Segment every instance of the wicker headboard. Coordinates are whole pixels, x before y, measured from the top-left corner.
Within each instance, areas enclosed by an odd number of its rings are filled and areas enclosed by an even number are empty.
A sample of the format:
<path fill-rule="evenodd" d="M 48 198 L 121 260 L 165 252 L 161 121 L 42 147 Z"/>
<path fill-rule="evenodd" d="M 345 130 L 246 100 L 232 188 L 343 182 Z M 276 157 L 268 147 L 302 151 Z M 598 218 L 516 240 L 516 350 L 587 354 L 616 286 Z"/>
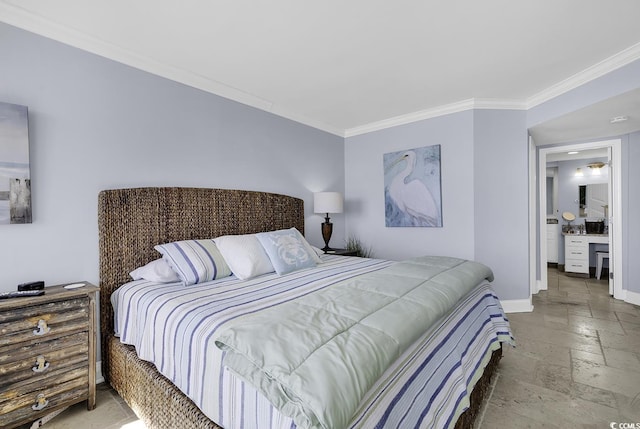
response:
<path fill-rule="evenodd" d="M 155 245 L 179 240 L 209 238 L 230 234 L 244 234 L 295 227 L 304 234 L 304 211 L 303 200 L 283 195 L 252 191 L 194 188 L 141 188 L 108 190 L 100 192 L 98 212 L 99 234 L 101 327 L 103 337 L 113 333 L 113 314 L 110 298 L 113 291 L 130 280 L 128 272 L 159 257 L 159 253 L 153 249 Z"/>

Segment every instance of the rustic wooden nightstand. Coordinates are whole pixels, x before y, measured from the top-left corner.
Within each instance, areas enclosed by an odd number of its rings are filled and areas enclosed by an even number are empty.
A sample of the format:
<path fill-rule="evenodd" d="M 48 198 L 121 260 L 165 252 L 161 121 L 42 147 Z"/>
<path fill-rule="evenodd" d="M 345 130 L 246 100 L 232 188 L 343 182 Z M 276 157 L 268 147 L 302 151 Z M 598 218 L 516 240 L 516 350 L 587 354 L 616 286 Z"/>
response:
<path fill-rule="evenodd" d="M 86 285 L 75 289 L 66 289 L 61 285 L 44 288 L 45 294 L 41 296 L 4 299 L 0 301 L 0 428 L 13 428 L 36 420 L 54 411 L 85 400 L 90 411 L 96 406 L 96 294 L 99 289 L 87 282 L 81 282 Z"/>

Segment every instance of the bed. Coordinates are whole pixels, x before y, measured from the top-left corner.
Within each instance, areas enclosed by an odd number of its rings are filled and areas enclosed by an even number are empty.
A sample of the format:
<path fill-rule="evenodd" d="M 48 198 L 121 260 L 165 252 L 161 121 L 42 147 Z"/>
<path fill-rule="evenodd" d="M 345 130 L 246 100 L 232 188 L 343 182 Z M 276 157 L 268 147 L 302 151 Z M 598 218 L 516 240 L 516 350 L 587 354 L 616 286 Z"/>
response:
<path fill-rule="evenodd" d="M 264 399 L 263 394 L 248 384 L 246 375 L 224 369 L 224 377 L 229 378 L 225 391 L 215 398 L 216 403 L 225 403 L 225 410 L 240 410 L 236 416 L 214 412 L 204 402 L 198 405 L 184 392 L 157 369 L 155 364 L 139 357 L 135 347 L 124 343 L 115 333 L 112 294 L 125 285 L 131 285 L 130 271 L 158 258 L 154 246 L 165 243 L 241 234 L 249 234 L 293 228 L 304 232 L 304 209 L 302 200 L 284 195 L 250 191 L 190 188 L 137 188 L 102 191 L 99 198 L 100 284 L 102 368 L 106 381 L 115 389 L 150 428 L 207 428 L 252 426 L 243 416 L 249 406 L 243 405 L 248 391 L 256 398 L 254 406 L 270 417 L 268 427 L 293 427 L 289 416 L 281 416 Z M 401 404 L 417 416 L 422 428 L 426 427 L 437 401 L 424 401 L 424 392 L 434 388 L 442 396 L 453 396 L 439 412 L 443 414 L 435 426 L 465 428 L 472 426 L 501 355 L 501 343 L 512 341 L 507 321 L 488 282 L 483 281 L 441 316 L 435 324 L 402 354 L 402 358 L 393 362 L 359 400 L 357 409 L 346 427 L 411 427 L 415 425 L 393 416 L 402 410 Z M 466 368 L 467 372 L 461 375 L 462 384 L 454 389 L 440 384 L 420 388 L 420 394 L 409 395 L 404 387 L 426 376 L 435 353 L 425 346 L 429 342 L 452 337 L 443 327 L 460 325 L 461 312 L 481 307 L 486 320 L 483 326 L 468 325 L 467 332 L 486 330 L 486 338 L 477 341 L 465 347 L 463 364 L 452 364 L 452 369 Z M 343 272 L 349 264 L 363 271 L 376 271 L 387 266 L 390 262 L 335 256 L 323 256 L 323 269 Z M 148 292 L 158 287 L 146 285 Z M 124 295 L 122 288 L 114 297 Z M 298 278 L 307 271 L 297 272 Z M 318 278 L 325 278 L 325 274 L 317 274 Z M 133 288 L 145 287 L 134 283 Z M 166 365 L 159 363 L 161 371 Z M 207 416 L 214 416 L 217 422 Z"/>

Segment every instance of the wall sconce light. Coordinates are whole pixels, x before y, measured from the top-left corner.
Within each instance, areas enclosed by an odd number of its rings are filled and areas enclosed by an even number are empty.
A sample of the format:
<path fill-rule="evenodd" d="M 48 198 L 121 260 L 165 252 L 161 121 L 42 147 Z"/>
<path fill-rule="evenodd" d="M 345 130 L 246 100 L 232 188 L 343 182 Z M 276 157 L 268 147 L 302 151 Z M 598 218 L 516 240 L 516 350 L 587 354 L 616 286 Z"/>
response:
<path fill-rule="evenodd" d="M 587 164 L 587 168 L 588 167 L 592 169 L 600 169 L 606 165 L 604 162 L 594 162 Z"/>
<path fill-rule="evenodd" d="M 606 164 L 602 162 L 593 162 L 586 165 L 591 169 L 591 174 L 594 175 L 601 175 L 601 170 Z"/>
<path fill-rule="evenodd" d="M 583 175 L 582 169 L 581 168 L 577 168 L 576 171 L 575 176 L 578 177 L 582 177 Z"/>

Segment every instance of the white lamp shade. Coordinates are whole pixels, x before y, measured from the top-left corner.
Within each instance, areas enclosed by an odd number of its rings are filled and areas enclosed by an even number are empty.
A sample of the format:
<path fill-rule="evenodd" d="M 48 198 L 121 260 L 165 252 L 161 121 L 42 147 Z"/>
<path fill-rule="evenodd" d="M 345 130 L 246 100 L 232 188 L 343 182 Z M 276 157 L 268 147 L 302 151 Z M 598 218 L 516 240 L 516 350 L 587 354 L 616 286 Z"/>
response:
<path fill-rule="evenodd" d="M 319 192 L 314 194 L 314 213 L 343 213 L 343 199 L 342 195 L 338 192 Z"/>

